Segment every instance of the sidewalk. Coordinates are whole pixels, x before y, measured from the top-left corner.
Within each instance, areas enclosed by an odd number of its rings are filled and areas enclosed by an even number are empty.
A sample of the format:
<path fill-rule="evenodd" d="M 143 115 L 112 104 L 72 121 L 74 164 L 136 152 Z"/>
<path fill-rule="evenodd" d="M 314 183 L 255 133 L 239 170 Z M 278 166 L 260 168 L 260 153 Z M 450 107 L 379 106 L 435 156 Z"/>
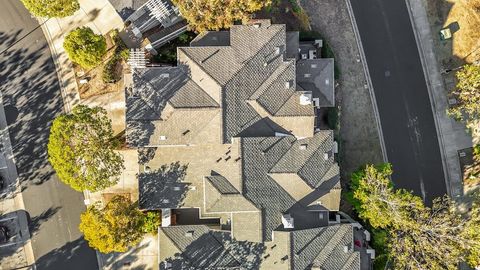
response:
<path fill-rule="evenodd" d="M 457 198 L 463 195 L 463 188 L 462 175 L 457 151 L 465 148 L 472 147 L 472 137 L 466 133 L 466 127 L 462 124 L 452 119 L 446 114 L 448 107 L 447 96 L 448 92 L 445 87 L 445 83 L 441 75 L 433 47 L 433 43 L 432 36 L 425 6 L 423 1 L 413 0 L 406 0 L 407 5 L 422 63 L 432 106 L 433 115 L 435 120 L 442 158 L 444 167 L 447 189 L 451 197 Z"/>
<path fill-rule="evenodd" d="M 112 126 L 115 133 L 125 130 L 125 103 L 123 91 L 94 96 L 81 101 L 73 67 L 63 47 L 64 36 L 77 27 L 88 26 L 95 32 L 103 35 L 116 28 L 120 30 L 124 28 L 124 23 L 108 0 L 79 0 L 81 9 L 72 16 L 60 19 L 54 18 L 47 20 L 38 19 L 42 24 L 42 29 L 48 42 L 56 67 L 58 79 L 61 87 L 66 112 L 70 111 L 75 105 L 80 104 L 91 106 L 100 106 L 106 109 L 108 116 L 112 121 Z M 103 254 L 97 251 L 97 257 L 99 269 L 157 269 L 158 263 L 157 257 L 158 245 L 155 237 L 146 237 L 139 245 L 124 253 Z M 92 193 L 84 192 L 85 203 L 88 204 L 103 199 L 104 193 L 120 193 L 131 192 L 132 186 L 139 183 L 130 183 L 128 179 L 135 179 L 135 173 L 126 164 L 127 169 L 123 173 L 119 184 L 102 192 Z M 132 159 L 131 155 L 134 154 L 136 159 L 136 152 L 126 151 L 122 155 L 128 155 L 127 162 Z M 138 194 L 134 198 L 138 198 Z"/>

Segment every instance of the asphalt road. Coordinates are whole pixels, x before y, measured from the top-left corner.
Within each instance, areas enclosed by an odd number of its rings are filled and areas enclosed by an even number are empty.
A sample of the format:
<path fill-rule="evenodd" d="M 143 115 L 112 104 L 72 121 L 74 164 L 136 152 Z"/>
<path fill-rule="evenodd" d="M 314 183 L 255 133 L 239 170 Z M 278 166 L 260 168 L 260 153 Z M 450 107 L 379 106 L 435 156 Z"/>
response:
<path fill-rule="evenodd" d="M 420 58 L 406 5 L 404 0 L 351 0 L 352 5 L 362 40 L 377 102 L 389 162 L 393 164 L 394 173 L 392 179 L 396 187 L 413 190 L 415 194 L 422 196 L 427 203 L 435 198 L 446 194 L 446 186 L 438 140 L 429 97 Z"/>
<path fill-rule="evenodd" d="M 64 109 L 53 61 L 46 41 L 36 20 L 32 19 L 19 0 L 2 0 L 0 8 L 0 90 L 3 94 L 6 115 L 20 182 L 23 187 L 23 196 L 26 209 L 30 216 L 31 221 L 29 225 L 32 235 L 32 242 L 37 269 L 67 269 L 71 270 L 78 269 L 86 270 L 98 269 L 95 253 L 86 243 L 78 229 L 80 213 L 84 211 L 83 195 L 71 189 L 59 181 L 47 160 L 46 148 L 51 121 Z"/>

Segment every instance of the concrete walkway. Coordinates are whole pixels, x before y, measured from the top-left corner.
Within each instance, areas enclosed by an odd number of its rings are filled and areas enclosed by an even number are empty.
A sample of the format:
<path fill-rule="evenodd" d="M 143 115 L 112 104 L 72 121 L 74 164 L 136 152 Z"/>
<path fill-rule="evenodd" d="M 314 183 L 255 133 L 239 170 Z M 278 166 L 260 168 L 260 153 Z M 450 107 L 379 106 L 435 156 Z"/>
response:
<path fill-rule="evenodd" d="M 450 118 L 446 113 L 448 108 L 447 91 L 436 60 L 433 45 L 432 35 L 428 21 L 426 9 L 423 1 L 411 0 L 406 0 L 422 63 L 432 106 L 432 109 L 435 121 L 441 150 L 448 191 L 450 196 L 456 198 L 463 195 L 463 187 L 461 170 L 457 151 L 465 148 L 472 147 L 472 138 L 466 131 L 466 127 L 462 124 Z"/>

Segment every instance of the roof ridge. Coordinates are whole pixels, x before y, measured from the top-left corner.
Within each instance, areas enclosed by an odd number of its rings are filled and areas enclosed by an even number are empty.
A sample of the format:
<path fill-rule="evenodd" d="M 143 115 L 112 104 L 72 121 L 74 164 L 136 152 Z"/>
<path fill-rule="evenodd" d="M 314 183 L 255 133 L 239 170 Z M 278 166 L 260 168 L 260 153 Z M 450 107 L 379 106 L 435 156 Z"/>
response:
<path fill-rule="evenodd" d="M 177 50 L 177 62 L 178 60 L 178 51 L 182 51 L 192 62 L 196 64 L 197 67 L 201 70 L 210 78 L 222 88 L 223 88 L 221 83 L 207 72 L 203 67 L 203 66 L 198 63 L 197 62 L 191 55 L 184 50 L 182 49 L 187 48 L 203 48 L 214 47 L 212 46 L 205 46 L 203 47 L 178 47 Z M 223 47 L 227 48 L 231 46 L 221 46 L 219 47 Z M 200 88 L 203 90 L 203 89 L 201 86 Z M 193 79 L 192 80 L 193 82 Z"/>
<path fill-rule="evenodd" d="M 295 139 L 297 140 L 293 141 L 289 149 L 284 153 L 282 155 L 274 165 L 269 171 L 269 173 L 276 173 L 271 170 L 285 157 L 296 143 L 304 139 Z M 312 151 L 302 166 L 295 172 L 292 173 L 298 173 L 307 163 L 320 148 L 320 147 L 327 138 L 325 138 L 319 145 L 317 149 L 314 151 Z M 308 138 L 305 139 L 311 139 L 315 137 L 315 135 L 314 133 L 314 137 Z"/>
<path fill-rule="evenodd" d="M 317 152 L 321 150 L 321 146 L 330 138 L 330 133 L 328 136 L 323 139 L 321 143 L 319 143 L 318 148 L 310 154 L 303 164 L 299 169 L 297 172 L 297 173 L 299 172 L 307 165 Z M 300 175 L 299 176 L 303 179 Z M 327 171 L 328 173 L 328 170 Z M 322 176 L 323 178 L 323 175 Z"/>
<path fill-rule="evenodd" d="M 286 64 L 284 65 L 280 64 L 275 70 L 255 91 L 249 98 L 251 100 L 256 100 L 262 96 L 267 88 L 278 78 L 280 77 L 280 75 L 284 73 L 293 61 L 290 60 L 289 63 L 282 62 Z M 271 77 L 276 76 L 273 78 Z M 262 90 L 261 92 L 259 91 Z"/>

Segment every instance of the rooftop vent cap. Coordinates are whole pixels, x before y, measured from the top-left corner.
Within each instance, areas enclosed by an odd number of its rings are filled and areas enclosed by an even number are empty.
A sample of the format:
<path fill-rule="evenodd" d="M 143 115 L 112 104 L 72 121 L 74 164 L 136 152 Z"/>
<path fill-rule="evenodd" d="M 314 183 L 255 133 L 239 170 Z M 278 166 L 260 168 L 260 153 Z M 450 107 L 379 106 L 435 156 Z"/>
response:
<path fill-rule="evenodd" d="M 160 140 L 164 141 L 167 140 L 167 137 L 163 135 L 161 135 L 160 138 Z"/>
<path fill-rule="evenodd" d="M 311 74 L 309 73 L 305 73 L 304 76 L 306 78 L 310 78 L 311 76 Z"/>
<path fill-rule="evenodd" d="M 325 82 L 326 85 L 329 85 L 330 83 L 329 79 L 326 79 Z"/>
<path fill-rule="evenodd" d="M 278 55 L 280 54 L 281 50 L 282 49 L 278 46 L 276 47 L 275 48 L 275 54 Z"/>
<path fill-rule="evenodd" d="M 294 227 L 294 221 L 293 217 L 289 214 L 283 214 L 282 217 L 282 223 L 285 229 L 293 229 Z"/>
<path fill-rule="evenodd" d="M 317 64 L 311 64 L 311 68 L 317 68 Z"/>
<path fill-rule="evenodd" d="M 349 251 L 349 247 L 348 246 L 344 246 L 343 249 L 345 253 L 348 253 Z"/>
<path fill-rule="evenodd" d="M 191 231 L 187 231 L 185 234 L 186 237 L 193 237 L 194 233 L 194 232 L 192 229 Z"/>
<path fill-rule="evenodd" d="M 285 89 L 290 89 L 292 87 L 293 83 L 290 79 L 289 81 L 286 81 L 285 84 Z"/>
<path fill-rule="evenodd" d="M 308 105 L 312 104 L 312 93 L 310 92 L 305 92 L 300 95 L 300 105 Z"/>
<path fill-rule="evenodd" d="M 308 146 L 307 144 L 301 144 L 299 147 L 300 150 L 306 150 Z"/>
<path fill-rule="evenodd" d="M 328 160 L 329 158 L 329 154 L 328 153 L 324 153 L 324 160 Z"/>
<path fill-rule="evenodd" d="M 306 59 L 308 58 L 308 55 L 306 54 L 301 54 L 301 59 L 305 60 Z"/>

